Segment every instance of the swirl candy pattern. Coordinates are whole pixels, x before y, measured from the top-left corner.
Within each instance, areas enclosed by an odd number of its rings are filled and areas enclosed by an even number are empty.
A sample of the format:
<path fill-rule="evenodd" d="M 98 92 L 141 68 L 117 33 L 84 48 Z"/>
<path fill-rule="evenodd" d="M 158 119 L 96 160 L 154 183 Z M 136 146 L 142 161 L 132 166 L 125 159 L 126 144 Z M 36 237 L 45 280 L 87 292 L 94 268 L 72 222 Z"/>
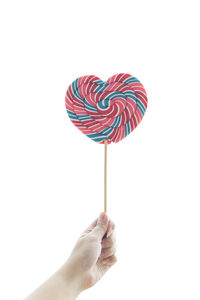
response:
<path fill-rule="evenodd" d="M 102 144 L 106 139 L 108 144 L 112 142 L 117 143 L 133 131 L 138 125 L 142 119 L 147 108 L 147 94 L 141 82 L 136 78 L 128 74 L 120 73 L 111 77 L 105 82 L 93 75 L 80 77 L 75 80 L 68 88 L 65 98 L 65 105 L 69 116 L 74 125 L 79 128 L 82 132 L 94 141 Z"/>

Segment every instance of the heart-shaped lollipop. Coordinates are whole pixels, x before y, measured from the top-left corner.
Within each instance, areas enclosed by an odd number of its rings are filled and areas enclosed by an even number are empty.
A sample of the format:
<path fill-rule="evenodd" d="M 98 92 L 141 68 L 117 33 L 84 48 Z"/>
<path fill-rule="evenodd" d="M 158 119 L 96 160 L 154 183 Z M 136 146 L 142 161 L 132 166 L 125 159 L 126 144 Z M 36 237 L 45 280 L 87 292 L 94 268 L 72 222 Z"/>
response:
<path fill-rule="evenodd" d="M 105 145 L 104 168 L 104 211 L 107 212 L 107 144 L 113 142 L 117 143 L 129 134 L 135 129 L 142 119 L 146 110 L 148 101 L 145 89 L 138 79 L 128 74 L 120 73 L 111 77 L 105 82 L 93 75 L 80 77 L 75 80 L 68 88 L 65 98 L 65 103 L 68 115 L 73 123 L 77 127 L 85 134 L 94 141 Z"/>
<path fill-rule="evenodd" d="M 86 135 L 94 141 L 102 144 L 106 140 L 108 144 L 112 142 L 117 143 L 133 131 L 138 125 L 142 119 L 146 110 L 148 101 L 146 92 L 140 81 L 136 78 L 128 74 L 121 73 L 112 76 L 105 82 L 93 75 L 80 77 L 75 80 L 68 88 L 65 98 L 65 103 L 68 115 L 75 126 L 79 129 Z"/>

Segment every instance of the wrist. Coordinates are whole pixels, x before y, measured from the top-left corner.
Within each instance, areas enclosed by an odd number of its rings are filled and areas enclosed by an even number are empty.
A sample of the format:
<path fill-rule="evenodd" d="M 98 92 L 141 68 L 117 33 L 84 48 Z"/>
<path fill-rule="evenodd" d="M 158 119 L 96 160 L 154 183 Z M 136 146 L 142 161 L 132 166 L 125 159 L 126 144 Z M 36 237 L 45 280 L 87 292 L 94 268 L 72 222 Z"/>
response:
<path fill-rule="evenodd" d="M 63 283 L 65 286 L 68 293 L 69 295 L 69 292 L 72 297 L 72 299 L 76 299 L 79 294 L 82 292 L 81 285 L 80 275 L 79 277 L 72 263 L 68 260 L 58 271 L 57 273 L 60 278 L 62 279 Z"/>

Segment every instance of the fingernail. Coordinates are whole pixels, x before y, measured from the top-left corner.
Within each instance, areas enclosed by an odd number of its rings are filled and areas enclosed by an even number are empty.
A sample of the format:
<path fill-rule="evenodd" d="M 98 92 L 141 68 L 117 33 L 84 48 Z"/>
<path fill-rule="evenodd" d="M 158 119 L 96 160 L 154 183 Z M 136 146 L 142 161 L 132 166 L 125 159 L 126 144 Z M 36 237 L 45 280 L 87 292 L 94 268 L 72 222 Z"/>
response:
<path fill-rule="evenodd" d="M 101 213 L 99 218 L 101 222 L 106 222 L 107 220 L 107 215 L 105 213 Z"/>

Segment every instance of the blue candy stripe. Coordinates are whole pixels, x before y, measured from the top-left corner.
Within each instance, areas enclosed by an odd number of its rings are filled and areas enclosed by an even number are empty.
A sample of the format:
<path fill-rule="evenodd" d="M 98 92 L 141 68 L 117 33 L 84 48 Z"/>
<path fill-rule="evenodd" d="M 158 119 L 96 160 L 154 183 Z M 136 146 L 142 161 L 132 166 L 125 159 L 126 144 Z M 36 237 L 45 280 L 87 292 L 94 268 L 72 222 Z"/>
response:
<path fill-rule="evenodd" d="M 114 99 L 112 98 L 120 97 L 125 98 L 124 94 L 120 92 L 112 92 L 106 97 L 109 97 L 109 99 Z"/>
<path fill-rule="evenodd" d="M 78 87 L 78 77 L 72 84 L 72 89 L 75 95 L 75 96 L 81 100 L 82 100 L 82 99 L 79 92 Z"/>
<path fill-rule="evenodd" d="M 68 110 L 67 109 L 68 116 L 69 114 L 70 119 L 75 120 L 81 120 L 79 121 L 86 120 L 93 120 L 93 118 L 88 115 L 76 115 L 75 113 Z"/>
<path fill-rule="evenodd" d="M 140 82 L 137 78 L 133 77 L 129 77 L 131 78 L 127 78 L 124 82 L 124 83 L 129 84 L 135 82 Z"/>
<path fill-rule="evenodd" d="M 99 92 L 103 92 L 106 88 L 108 85 L 99 85 L 94 91 L 95 93 Z"/>
<path fill-rule="evenodd" d="M 102 85 L 106 82 L 101 80 L 97 80 L 93 82 L 96 84 L 101 85 Z"/>
<path fill-rule="evenodd" d="M 94 133 L 86 135 L 94 140 L 96 139 L 103 140 L 108 139 L 108 137 L 103 135 L 101 135 L 97 133 Z"/>
<path fill-rule="evenodd" d="M 93 118 L 88 115 L 80 115 L 78 116 L 79 120 L 92 120 Z"/>
<path fill-rule="evenodd" d="M 84 105 L 85 103 L 85 108 L 86 108 L 91 111 L 98 112 L 98 111 L 94 106 L 89 103 L 84 99 L 83 98 Z"/>
<path fill-rule="evenodd" d="M 111 133 L 113 130 L 113 128 L 111 127 L 109 127 L 105 129 L 100 132 L 99 134 L 103 134 L 107 135 Z"/>
<path fill-rule="evenodd" d="M 124 94 L 125 96 L 130 98 L 134 100 L 136 102 L 137 101 L 137 97 L 135 93 L 132 91 L 125 91 Z"/>
<path fill-rule="evenodd" d="M 67 111 L 67 112 L 70 118 L 74 120 L 74 119 L 78 119 L 76 114 L 75 113 L 68 110 Z"/>
<path fill-rule="evenodd" d="M 97 104 L 100 109 L 104 109 L 108 107 L 109 99 L 104 99 L 100 101 L 97 103 Z"/>
<path fill-rule="evenodd" d="M 143 115 L 144 115 L 144 114 L 146 110 L 146 109 L 143 104 L 139 101 L 137 101 L 137 106 Z"/>
<path fill-rule="evenodd" d="M 89 136 L 90 135 L 86 135 L 94 141 L 97 142 L 101 142 L 105 140 L 109 140 L 109 138 L 105 136 L 106 137 L 100 138 L 102 137 L 97 138 L 99 137 L 94 138 Z"/>
<path fill-rule="evenodd" d="M 121 119 L 121 115 L 120 115 L 116 117 L 113 124 L 111 125 L 114 127 L 118 127 L 120 123 Z"/>
<path fill-rule="evenodd" d="M 125 125 L 125 138 L 130 132 L 130 121 L 128 121 Z"/>

